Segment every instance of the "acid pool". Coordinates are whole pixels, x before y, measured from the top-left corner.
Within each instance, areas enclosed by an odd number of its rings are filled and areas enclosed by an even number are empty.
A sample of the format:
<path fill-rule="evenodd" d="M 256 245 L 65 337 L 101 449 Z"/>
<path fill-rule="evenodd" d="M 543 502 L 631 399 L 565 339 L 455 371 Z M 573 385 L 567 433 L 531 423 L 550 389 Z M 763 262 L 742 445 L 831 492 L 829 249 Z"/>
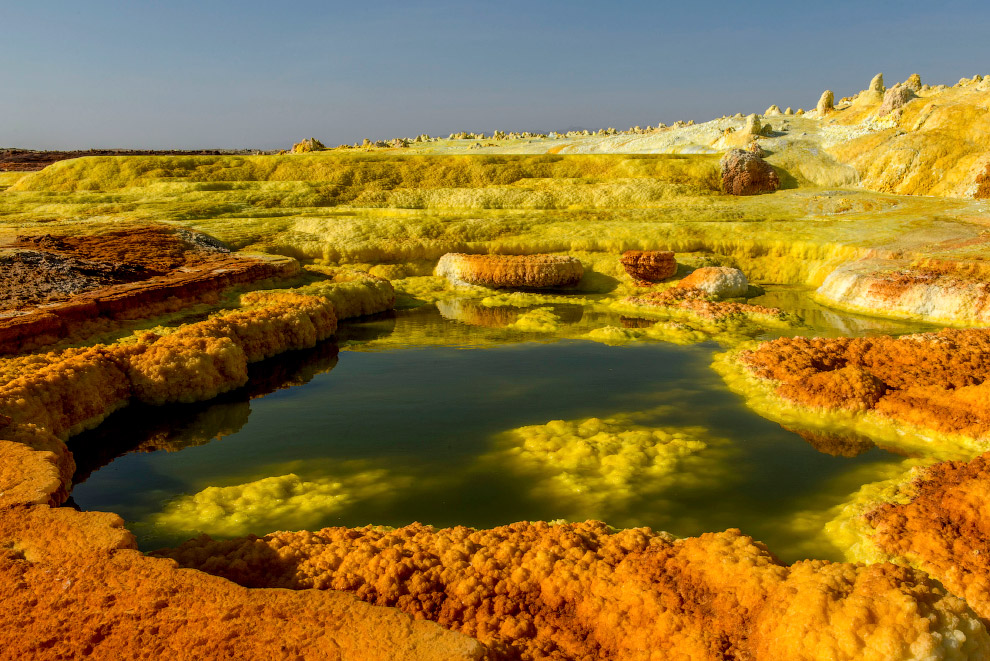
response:
<path fill-rule="evenodd" d="M 83 509 L 113 511 L 123 516 L 145 550 L 174 545 L 203 532 L 218 537 L 330 526 L 403 525 L 417 521 L 440 527 L 462 525 L 487 528 L 521 520 L 603 520 L 617 527 L 647 526 L 683 537 L 735 527 L 764 542 L 785 561 L 811 557 L 841 559 L 821 530 L 831 511 L 863 484 L 897 473 L 905 459 L 860 438 L 800 435 L 753 414 L 710 367 L 714 353 L 724 348 L 711 341 L 684 346 L 660 342 L 635 342 L 618 346 L 511 330 L 522 310 L 480 309 L 471 301 L 455 301 L 342 324 L 336 343 L 287 354 L 253 367 L 250 386 L 207 403 L 164 407 L 133 406 L 111 416 L 102 426 L 71 440 L 78 467 L 70 503 Z M 797 332 L 820 334 L 902 333 L 928 329 L 834 313 L 812 304 L 804 292 L 780 289 L 753 302 L 784 307 L 802 322 Z M 563 305 L 553 309 L 565 325 L 594 327 L 649 324 L 595 309 Z"/>

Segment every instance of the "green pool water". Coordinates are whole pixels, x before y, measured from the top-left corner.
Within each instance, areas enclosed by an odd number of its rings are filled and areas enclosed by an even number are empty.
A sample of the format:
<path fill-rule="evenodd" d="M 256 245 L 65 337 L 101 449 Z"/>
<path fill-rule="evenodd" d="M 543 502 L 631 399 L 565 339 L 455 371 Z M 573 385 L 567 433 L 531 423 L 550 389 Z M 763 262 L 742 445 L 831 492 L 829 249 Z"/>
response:
<path fill-rule="evenodd" d="M 486 328 L 459 320 L 442 307 L 426 306 L 387 317 L 346 322 L 333 342 L 253 366 L 251 385 L 205 404 L 163 407 L 129 407 L 69 443 L 79 465 L 71 502 L 82 509 L 114 511 L 124 517 L 145 550 L 174 545 L 202 532 L 218 537 L 327 526 L 402 525 L 417 521 L 438 526 L 490 527 L 522 520 L 601 519 L 617 527 L 646 526 L 684 536 L 734 527 L 764 542 L 785 561 L 811 556 L 839 560 L 841 555 L 820 533 L 830 511 L 864 483 L 885 477 L 905 460 L 860 438 L 807 439 L 751 412 L 710 367 L 713 353 L 724 349 L 711 341 L 682 346 L 659 342 L 637 342 L 615 347 L 590 341 L 511 333 L 494 322 Z M 755 302 L 783 306 L 803 321 L 800 332 L 822 334 L 903 333 L 920 327 L 843 315 L 818 308 L 804 292 L 780 289 Z M 588 308 L 558 309 L 559 316 L 572 324 L 637 323 Z M 614 456 L 603 462 L 587 456 L 588 443 L 607 443 Z"/>

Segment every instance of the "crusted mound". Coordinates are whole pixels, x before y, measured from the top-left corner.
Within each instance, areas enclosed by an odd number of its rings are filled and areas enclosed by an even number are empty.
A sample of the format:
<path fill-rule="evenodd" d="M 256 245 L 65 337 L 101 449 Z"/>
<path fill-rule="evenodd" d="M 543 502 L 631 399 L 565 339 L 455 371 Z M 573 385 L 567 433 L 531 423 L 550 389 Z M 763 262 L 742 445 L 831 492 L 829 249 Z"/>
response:
<path fill-rule="evenodd" d="M 703 267 L 697 269 L 680 281 L 679 286 L 688 289 L 699 289 L 711 296 L 719 298 L 729 298 L 745 296 L 748 290 L 748 280 L 741 270 L 729 267 Z"/>
<path fill-rule="evenodd" d="M 780 338 L 740 354 L 740 359 L 756 376 L 778 382 L 776 392 L 781 396 L 804 406 L 829 410 L 874 411 L 897 421 L 919 427 L 978 439 L 986 437 L 990 428 L 990 329 L 945 330 L 935 334 L 922 334 L 902 337 L 826 338 Z"/>
<path fill-rule="evenodd" d="M 979 622 L 960 599 L 947 595 L 921 573 L 893 565 L 857 566 L 808 560 L 785 568 L 763 546 L 734 530 L 676 541 L 643 528 L 616 532 L 599 522 L 571 524 L 523 523 L 482 531 L 462 527 L 438 530 L 417 524 L 396 530 L 328 528 L 318 532 L 276 533 L 264 537 L 214 542 L 206 536 L 164 553 L 184 565 L 226 577 L 245 586 L 331 589 L 351 592 L 371 603 L 390 606 L 479 638 L 494 658 L 571 659 L 756 659 L 873 659 L 970 658 L 990 652 L 990 640 Z"/>
<path fill-rule="evenodd" d="M 640 251 L 633 250 L 622 253 L 621 262 L 627 274 L 637 280 L 648 282 L 656 282 L 664 280 L 674 275 L 677 269 L 677 264 L 675 260 L 675 253 L 671 251 Z"/>
<path fill-rule="evenodd" d="M 449 253 L 442 256 L 435 270 L 435 275 L 447 278 L 452 281 L 497 288 L 552 288 L 576 285 L 583 275 L 583 267 L 578 259 L 568 256 L 539 254 L 515 256 L 505 255 L 474 255 L 459 253 Z"/>
<path fill-rule="evenodd" d="M 751 195 L 776 191 L 780 186 L 779 176 L 769 164 L 753 152 L 737 149 L 733 149 L 726 153 L 721 162 L 721 175 L 723 190 L 727 193 L 734 195 Z"/>
<path fill-rule="evenodd" d="M 864 515 L 874 530 L 871 541 L 890 557 L 904 560 L 922 569 L 942 583 L 955 594 L 965 598 L 969 605 L 986 621 L 990 618 L 990 519 L 986 512 L 986 504 L 990 499 L 990 454 L 984 454 L 967 463 L 962 461 L 940 463 L 925 469 L 919 478 L 904 487 L 911 497 L 907 503 L 885 503 Z"/>

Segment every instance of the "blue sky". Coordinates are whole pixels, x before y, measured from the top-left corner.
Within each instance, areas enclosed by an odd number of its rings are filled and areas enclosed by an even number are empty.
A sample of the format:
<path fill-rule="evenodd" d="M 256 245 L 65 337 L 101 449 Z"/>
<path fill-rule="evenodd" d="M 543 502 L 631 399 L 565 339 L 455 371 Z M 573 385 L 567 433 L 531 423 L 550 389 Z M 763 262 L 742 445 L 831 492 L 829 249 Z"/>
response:
<path fill-rule="evenodd" d="M 883 71 L 888 84 L 920 72 L 923 82 L 952 84 L 964 76 L 990 73 L 990 2 L 711 2 L 579 1 L 421 2 L 381 0 L 354 2 L 87 1 L 0 1 L 0 145 L 45 149 L 103 147 L 162 148 L 280 148 L 312 135 L 329 144 L 453 131 L 534 130 L 638 126 L 687 119 L 701 121 L 736 112 L 760 112 L 770 105 L 812 108 L 823 89 L 832 88 L 840 98 L 864 88 L 875 73 Z"/>

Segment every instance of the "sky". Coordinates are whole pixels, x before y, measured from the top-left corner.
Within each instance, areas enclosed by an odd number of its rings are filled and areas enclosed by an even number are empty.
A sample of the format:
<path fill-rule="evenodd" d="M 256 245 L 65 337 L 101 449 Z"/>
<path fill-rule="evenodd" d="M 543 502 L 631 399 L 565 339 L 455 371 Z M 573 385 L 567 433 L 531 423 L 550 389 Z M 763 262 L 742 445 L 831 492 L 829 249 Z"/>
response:
<path fill-rule="evenodd" d="M 962 77 L 990 74 L 990 2 L 941 0 L 789 2 L 660 1 L 502 0 L 496 2 L 387 0 L 335 1 L 93 0 L 0 0 L 0 146 L 40 149 L 129 148 L 287 148 L 304 137 L 317 137 L 327 145 L 460 131 L 484 132 L 644 126 L 690 119 L 700 122 L 725 114 L 761 112 L 771 105 L 813 108 L 823 89 L 832 89 L 838 98 L 859 92 L 880 71 L 889 85 L 917 72 L 924 82 L 953 84 Z"/>

